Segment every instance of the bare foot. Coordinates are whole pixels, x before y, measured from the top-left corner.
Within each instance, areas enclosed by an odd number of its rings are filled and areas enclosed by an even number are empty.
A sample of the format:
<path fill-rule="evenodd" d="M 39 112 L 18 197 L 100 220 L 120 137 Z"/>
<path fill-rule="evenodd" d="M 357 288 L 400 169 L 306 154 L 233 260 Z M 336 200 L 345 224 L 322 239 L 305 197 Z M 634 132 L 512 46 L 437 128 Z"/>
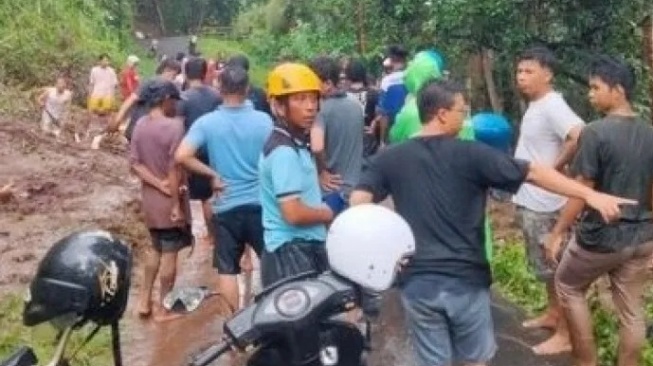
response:
<path fill-rule="evenodd" d="M 137 306 L 136 313 L 139 317 L 144 318 L 148 317 L 151 315 L 152 311 L 152 306 L 150 301 L 149 301 L 145 303 L 142 302 Z"/>
<path fill-rule="evenodd" d="M 533 319 L 528 320 L 523 322 L 522 325 L 524 328 L 531 329 L 539 328 L 554 329 L 557 327 L 558 321 L 557 317 L 553 315 L 549 312 L 547 312 L 542 315 Z"/>
<path fill-rule="evenodd" d="M 554 355 L 562 353 L 570 352 L 572 348 L 568 335 L 564 334 L 556 333 L 552 337 L 536 346 L 532 348 L 533 352 L 537 355 Z"/>

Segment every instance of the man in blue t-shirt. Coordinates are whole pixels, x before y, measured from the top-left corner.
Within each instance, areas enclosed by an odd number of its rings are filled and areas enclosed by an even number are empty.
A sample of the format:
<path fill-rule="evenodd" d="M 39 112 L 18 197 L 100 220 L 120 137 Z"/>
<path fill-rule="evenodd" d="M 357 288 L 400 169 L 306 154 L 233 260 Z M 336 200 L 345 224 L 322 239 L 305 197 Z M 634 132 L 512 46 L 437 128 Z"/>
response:
<path fill-rule="evenodd" d="M 259 185 L 258 162 L 265 143 L 273 128 L 273 122 L 267 114 L 254 110 L 251 102 L 247 100 L 247 91 L 249 82 L 246 70 L 239 67 L 229 66 L 220 74 L 223 104 L 215 111 L 201 117 L 193 124 L 176 152 L 176 160 L 191 171 L 209 178 L 214 191 L 218 191 L 221 195 L 213 200 L 212 206 L 214 214 L 212 222 L 216 235 L 217 244 L 214 254 L 214 264 L 219 274 L 218 287 L 234 310 L 239 307 L 239 294 L 237 276 L 240 272 L 240 259 L 248 243 L 259 256 L 263 247 L 263 232 Z M 208 153 L 210 168 L 195 157 L 195 152 L 203 148 Z"/>
<path fill-rule="evenodd" d="M 326 226 L 333 218 L 333 211 L 323 203 L 318 179 L 317 168 L 308 144 L 308 134 L 317 116 L 321 83 L 317 75 L 305 65 L 288 63 L 277 66 L 268 76 L 268 93 L 276 120 L 274 129 L 265 145 L 259 166 L 263 212 L 263 222 L 265 233 L 265 248 L 263 252 L 261 278 L 264 286 L 268 286 L 293 275 L 312 271 L 321 272 L 328 268 L 328 261 L 325 248 Z"/>

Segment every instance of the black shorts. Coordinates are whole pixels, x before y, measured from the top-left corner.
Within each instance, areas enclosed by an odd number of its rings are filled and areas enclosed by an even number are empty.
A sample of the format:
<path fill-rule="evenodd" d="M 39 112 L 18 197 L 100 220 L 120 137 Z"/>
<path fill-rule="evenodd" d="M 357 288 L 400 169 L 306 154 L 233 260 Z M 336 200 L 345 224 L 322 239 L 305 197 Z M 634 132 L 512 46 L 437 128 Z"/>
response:
<path fill-rule="evenodd" d="M 221 213 L 214 215 L 212 219 L 216 235 L 216 245 L 214 251 L 213 266 L 217 268 L 219 274 L 232 275 L 240 274 L 241 270 L 240 265 L 240 260 L 245 250 L 246 245 L 250 245 L 259 257 L 264 244 L 263 236 L 262 211 L 261 206 L 255 205 L 243 205 Z"/>
<path fill-rule="evenodd" d="M 284 244 L 272 253 L 264 249 L 261 261 L 261 276 L 262 284 L 264 288 L 286 278 L 303 273 L 313 271 L 320 273 L 325 271 L 329 268 L 328 259 L 324 242 L 299 239 Z"/>
<path fill-rule="evenodd" d="M 213 195 L 213 191 L 211 185 L 211 179 L 201 175 L 189 174 L 188 183 L 189 195 L 191 200 L 198 200 L 205 201 L 210 199 Z"/>
<path fill-rule="evenodd" d="M 149 230 L 153 246 L 156 251 L 161 253 L 176 252 L 192 244 L 193 238 L 190 226 L 183 228 L 168 228 L 164 229 L 150 228 Z"/>
<path fill-rule="evenodd" d="M 213 196 L 213 191 L 211 185 L 211 179 L 205 176 L 193 174 L 189 174 L 188 183 L 189 193 L 190 199 L 194 200 L 198 200 L 205 201 L 209 199 Z M 207 154 L 200 150 L 197 154 L 197 158 L 203 163 L 207 165 L 209 164 L 209 160 Z"/>

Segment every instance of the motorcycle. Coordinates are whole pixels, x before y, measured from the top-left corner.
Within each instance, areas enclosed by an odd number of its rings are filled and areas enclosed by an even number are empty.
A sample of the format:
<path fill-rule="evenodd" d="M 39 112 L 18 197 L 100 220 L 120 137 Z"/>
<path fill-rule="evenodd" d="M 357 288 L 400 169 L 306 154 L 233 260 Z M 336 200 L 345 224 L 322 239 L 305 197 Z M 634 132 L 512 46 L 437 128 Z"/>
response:
<path fill-rule="evenodd" d="M 370 351 L 371 331 L 369 316 L 376 316 L 375 295 L 392 287 L 399 269 L 415 251 L 415 239 L 409 226 L 398 214 L 380 206 L 366 204 L 347 209 L 331 224 L 326 244 L 330 270 L 321 274 L 310 272 L 287 278 L 268 287 L 254 297 L 254 301 L 224 323 L 224 338 L 189 361 L 189 366 L 207 366 L 230 350 L 253 351 L 247 362 L 248 366 L 366 366 L 366 354 Z M 119 323 L 128 300 L 131 256 L 127 246 L 108 232 L 90 231 L 75 233 L 55 243 L 40 264 L 27 296 L 23 322 L 30 327 L 50 320 L 60 332 L 54 357 L 46 366 L 68 366 L 76 351 L 68 358 L 64 357 L 67 344 L 73 331 L 90 322 L 97 325 L 80 347 L 92 338 L 102 326 L 111 325 L 113 359 L 116 366 L 122 366 Z M 205 299 L 218 294 L 201 287 L 176 289 L 167 294 L 163 306 L 176 312 L 191 312 L 197 309 Z M 38 361 L 29 347 L 22 347 L 0 366 L 34 366 Z M 346 313 L 360 307 L 366 317 L 363 325 L 347 319 Z M 360 225 L 361 222 L 373 222 L 375 225 Z M 63 299 L 78 299 L 61 303 Z"/>
<path fill-rule="evenodd" d="M 370 351 L 371 334 L 370 321 L 366 320 L 362 326 L 343 319 L 343 315 L 361 304 L 364 293 L 352 282 L 332 272 L 326 272 L 319 275 L 315 273 L 307 273 L 285 279 L 267 288 L 255 297 L 253 303 L 238 312 L 224 324 L 224 338 L 199 354 L 190 361 L 189 366 L 207 366 L 232 349 L 243 351 L 255 349 L 246 363 L 250 366 L 365 366 L 365 355 Z M 168 308 L 174 311 L 188 312 L 197 309 L 202 301 L 213 295 L 204 288 L 174 290 L 164 301 Z"/>

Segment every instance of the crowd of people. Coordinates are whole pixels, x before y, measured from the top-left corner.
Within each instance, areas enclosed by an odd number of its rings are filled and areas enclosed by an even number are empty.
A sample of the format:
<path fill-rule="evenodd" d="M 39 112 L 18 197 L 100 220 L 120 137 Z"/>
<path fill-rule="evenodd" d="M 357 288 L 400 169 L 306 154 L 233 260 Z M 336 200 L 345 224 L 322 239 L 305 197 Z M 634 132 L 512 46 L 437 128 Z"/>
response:
<path fill-rule="evenodd" d="M 460 134 L 471 114 L 464 88 L 448 77 L 439 53 L 428 49 L 413 56 L 400 46 L 390 46 L 383 64 L 385 72 L 378 87 L 371 83 L 363 61 L 352 59 L 344 65 L 332 57 L 320 56 L 307 63 L 282 62 L 270 71 L 265 89 L 253 85 L 249 76 L 249 60 L 240 54 L 222 62 L 211 62 L 199 57 L 165 58 L 153 78 L 140 84 L 136 68 L 139 59 L 130 57 L 118 79 L 104 54 L 91 72 L 89 110 L 106 120 L 104 133 L 116 133 L 125 119 L 131 169 L 142 182 L 142 205 L 153 246 L 145 260 L 137 312 L 163 320 L 170 316 L 160 307 L 161 298 L 152 301 L 152 287 L 158 275 L 162 296 L 174 287 L 179 251 L 191 244 L 189 200 L 201 200 L 208 233 L 204 241 L 214 246 L 213 264 L 218 274 L 218 289 L 234 311 L 240 307 L 237 275 L 251 266 L 248 258 L 255 254 L 260 260 L 263 287 L 301 272 L 328 270 L 325 242 L 329 223 L 350 205 L 381 202 L 390 196 L 397 212 L 408 222 L 416 237 L 416 255 L 403 267 L 398 284 L 411 338 L 419 365 L 488 364 L 497 350 L 490 301 L 491 274 L 486 243 L 487 194 L 492 188 L 512 193 L 532 272 L 546 285 L 550 305 L 542 315 L 523 324 L 526 328 L 551 328 L 553 337 L 532 349 L 536 354 L 547 355 L 571 351 L 578 366 L 597 366 L 597 354 L 586 297 L 589 286 L 601 276 L 608 276 L 620 326 L 619 366 L 637 366 L 645 338 L 644 292 L 653 254 L 653 149 L 653 130 L 631 107 L 636 78 L 628 65 L 617 58 L 596 56 L 588 72 L 590 101 L 603 118 L 586 124 L 553 87 L 557 59 L 547 48 L 533 47 L 519 55 L 515 70 L 517 86 L 528 103 L 514 155 L 479 141 L 469 141 Z M 72 96 L 61 78 L 38 99 L 43 107 L 42 129 L 57 134 L 57 124 Z M 434 69 L 424 78 L 411 79 L 407 69 L 431 56 Z M 124 101 L 115 115 L 108 114 L 118 84 Z M 401 118 L 403 127 L 396 140 L 390 138 Z"/>

